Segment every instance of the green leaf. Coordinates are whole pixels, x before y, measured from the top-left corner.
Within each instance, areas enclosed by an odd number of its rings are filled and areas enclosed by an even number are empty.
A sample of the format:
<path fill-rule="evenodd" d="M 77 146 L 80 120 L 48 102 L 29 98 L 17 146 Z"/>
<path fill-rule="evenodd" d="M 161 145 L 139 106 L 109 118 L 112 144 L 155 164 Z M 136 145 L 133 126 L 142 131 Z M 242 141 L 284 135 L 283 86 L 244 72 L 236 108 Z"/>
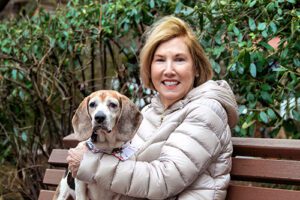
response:
<path fill-rule="evenodd" d="M 22 61 L 25 63 L 28 59 L 26 55 L 22 55 Z"/>
<path fill-rule="evenodd" d="M 244 68 L 240 63 L 238 66 L 238 73 L 242 75 L 244 74 Z"/>
<path fill-rule="evenodd" d="M 259 45 L 260 45 L 264 47 L 268 50 L 270 51 L 274 51 L 274 48 L 272 46 L 265 42 L 261 41 L 260 40 Z"/>
<path fill-rule="evenodd" d="M 261 91 L 261 98 L 268 103 L 272 103 L 273 101 L 272 97 L 271 97 L 270 93 L 269 93 L 265 91 Z"/>
<path fill-rule="evenodd" d="M 251 7 L 255 6 L 255 5 L 257 1 L 255 0 L 251 1 L 250 2 L 249 7 Z"/>
<path fill-rule="evenodd" d="M 285 48 L 282 52 L 280 56 L 282 59 L 286 59 L 287 56 L 289 52 L 289 49 L 287 48 Z"/>
<path fill-rule="evenodd" d="M 195 10 L 189 7 L 186 7 L 186 8 L 182 10 L 182 13 L 186 16 L 187 16 L 191 15 L 194 11 Z"/>
<path fill-rule="evenodd" d="M 225 49 L 225 46 L 218 46 L 220 47 L 215 47 L 213 50 L 213 55 L 215 55 L 217 59 Z"/>
<path fill-rule="evenodd" d="M 238 36 L 240 33 L 239 29 L 234 25 L 233 27 L 233 31 L 236 36 Z"/>
<path fill-rule="evenodd" d="M 259 117 L 262 122 L 267 123 L 268 123 L 268 116 L 263 110 L 261 113 L 260 111 Z"/>
<path fill-rule="evenodd" d="M 55 47 L 55 39 L 54 38 L 50 38 L 50 46 L 51 48 Z"/>
<path fill-rule="evenodd" d="M 229 24 L 227 28 L 228 32 L 232 31 L 234 26 L 236 26 L 232 23 L 230 24 Z"/>
<path fill-rule="evenodd" d="M 176 14 L 180 13 L 181 10 L 183 6 L 182 2 L 178 1 L 176 5 L 176 7 L 174 13 Z"/>
<path fill-rule="evenodd" d="M 266 7 L 269 12 L 273 12 L 275 7 L 275 3 L 274 2 L 270 2 Z"/>
<path fill-rule="evenodd" d="M 280 68 L 273 68 L 272 71 L 281 72 L 287 71 L 287 69 L 283 67 L 278 67 Z"/>
<path fill-rule="evenodd" d="M 238 35 L 238 42 L 241 43 L 243 39 L 243 34 L 240 32 Z"/>
<path fill-rule="evenodd" d="M 295 57 L 294 59 L 293 57 L 293 63 L 294 63 L 296 67 L 300 67 L 300 59 Z"/>
<path fill-rule="evenodd" d="M 237 65 L 238 64 L 234 63 L 230 65 L 229 64 L 228 70 L 231 71 L 236 71 L 236 67 Z"/>
<path fill-rule="evenodd" d="M 267 111 L 267 113 L 270 118 L 270 119 L 275 120 L 277 117 L 274 111 L 272 110 L 274 109 L 268 108 Z"/>
<path fill-rule="evenodd" d="M 288 0 L 289 3 L 295 4 L 297 2 L 294 0 Z"/>
<path fill-rule="evenodd" d="M 155 6 L 155 1 L 154 0 L 150 0 L 149 4 L 151 9 L 153 9 Z"/>
<path fill-rule="evenodd" d="M 247 107 L 245 105 L 241 105 L 241 107 L 240 105 L 238 109 L 239 113 L 240 114 L 246 114 L 247 112 Z"/>
<path fill-rule="evenodd" d="M 25 142 L 27 141 L 27 136 L 26 132 L 23 131 L 21 135 L 22 140 Z"/>
<path fill-rule="evenodd" d="M 253 18 L 249 17 L 248 22 L 249 26 L 251 31 L 255 31 L 256 27 L 256 26 L 255 22 Z"/>
<path fill-rule="evenodd" d="M 220 3 L 221 5 L 225 6 L 228 2 L 225 0 L 221 0 Z"/>
<path fill-rule="evenodd" d="M 267 91 L 269 91 L 273 88 L 271 86 L 267 84 L 263 84 L 261 87 L 262 90 Z"/>
<path fill-rule="evenodd" d="M 262 36 L 265 38 L 269 37 L 268 36 L 267 30 L 265 30 L 262 32 Z"/>
<path fill-rule="evenodd" d="M 219 62 L 218 64 L 215 60 L 211 59 L 210 60 L 210 61 L 212 65 L 213 70 L 218 74 L 221 72 L 221 68 L 219 64 Z"/>
<path fill-rule="evenodd" d="M 12 77 L 12 79 L 16 80 L 17 78 L 18 71 L 15 69 L 13 69 L 11 73 Z"/>
<path fill-rule="evenodd" d="M 251 63 L 250 66 L 250 72 L 251 76 L 255 78 L 256 76 L 257 71 L 256 70 L 256 65 L 253 63 Z"/>
<path fill-rule="evenodd" d="M 276 33 L 277 31 L 277 26 L 276 25 L 273 21 L 269 24 L 271 29 L 273 33 Z"/>
<path fill-rule="evenodd" d="M 300 112 L 295 111 L 297 110 L 292 110 L 292 114 L 295 120 L 300 121 Z"/>
<path fill-rule="evenodd" d="M 255 95 L 254 97 L 253 93 L 249 92 L 246 96 L 246 99 L 249 101 L 253 101 L 255 99 Z"/>
<path fill-rule="evenodd" d="M 264 23 L 259 23 L 257 29 L 261 31 L 265 30 L 266 27 L 266 23 L 262 22 Z"/>
<path fill-rule="evenodd" d="M 244 122 L 242 126 L 243 129 L 246 129 L 252 125 L 257 121 L 255 120 L 253 120 L 249 122 Z"/>

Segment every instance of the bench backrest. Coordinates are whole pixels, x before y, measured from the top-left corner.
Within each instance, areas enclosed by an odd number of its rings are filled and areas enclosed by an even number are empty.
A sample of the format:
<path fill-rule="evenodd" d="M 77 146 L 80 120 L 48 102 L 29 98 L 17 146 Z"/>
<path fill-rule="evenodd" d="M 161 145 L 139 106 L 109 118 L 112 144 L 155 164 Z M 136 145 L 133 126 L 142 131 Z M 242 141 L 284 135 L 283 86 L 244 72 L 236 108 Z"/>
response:
<path fill-rule="evenodd" d="M 227 200 L 288 200 L 300 200 L 300 194 L 300 140 L 276 139 L 250 138 L 236 138 L 232 138 L 234 150 L 233 152 L 231 178 L 232 180 L 228 191 Z"/>
<path fill-rule="evenodd" d="M 300 200 L 300 140 L 276 139 L 248 138 L 240 138 L 234 137 L 232 139 L 234 151 L 233 152 L 231 177 L 232 179 L 228 191 L 226 200 Z M 56 169 L 47 169 L 44 178 L 44 183 L 55 186 L 59 183 L 59 181 L 65 172 L 65 168 L 61 169 L 57 169 L 57 167 L 66 167 L 67 148 L 75 147 L 77 145 L 78 141 L 74 139 L 74 135 L 72 134 L 64 138 L 63 142 L 66 149 L 54 149 L 51 154 L 48 161 L 52 166 L 56 166 Z M 41 194 L 45 193 L 49 196 L 54 194 L 46 190 L 41 192 Z M 47 200 L 47 198 L 38 198 L 40 199 Z"/>

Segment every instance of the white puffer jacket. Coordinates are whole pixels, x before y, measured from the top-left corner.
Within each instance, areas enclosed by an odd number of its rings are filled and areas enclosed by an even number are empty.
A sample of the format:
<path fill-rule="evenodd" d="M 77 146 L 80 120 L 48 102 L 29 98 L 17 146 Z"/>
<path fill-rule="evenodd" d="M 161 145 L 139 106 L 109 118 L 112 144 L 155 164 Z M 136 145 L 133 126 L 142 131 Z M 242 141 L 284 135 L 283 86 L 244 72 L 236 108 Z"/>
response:
<path fill-rule="evenodd" d="M 231 133 L 230 128 L 234 127 L 238 121 L 237 106 L 234 96 L 226 81 L 208 81 L 200 86 L 191 90 L 185 98 L 177 102 L 165 111 L 157 96 L 153 99 L 151 104 L 145 107 L 142 112 L 144 117 L 143 121 L 137 133 L 132 142 L 133 145 L 139 148 L 135 155 L 134 160 L 120 161 L 115 157 L 108 155 L 101 156 L 98 154 L 86 153 L 78 171 L 78 178 L 85 181 L 96 182 L 99 186 L 120 194 L 120 199 L 134 199 L 138 198 L 147 199 L 169 199 L 192 200 L 224 200 L 226 196 L 226 190 L 230 181 L 231 157 L 232 152 Z"/>

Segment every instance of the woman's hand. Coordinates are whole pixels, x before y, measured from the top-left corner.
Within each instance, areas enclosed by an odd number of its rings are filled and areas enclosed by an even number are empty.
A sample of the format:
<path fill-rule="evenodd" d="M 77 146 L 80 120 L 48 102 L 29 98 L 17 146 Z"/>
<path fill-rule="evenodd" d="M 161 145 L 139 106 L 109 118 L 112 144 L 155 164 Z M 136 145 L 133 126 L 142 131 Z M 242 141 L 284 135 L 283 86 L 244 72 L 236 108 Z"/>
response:
<path fill-rule="evenodd" d="M 73 148 L 69 149 L 67 158 L 66 159 L 68 163 L 68 168 L 71 172 L 73 177 L 76 177 L 80 164 L 83 158 L 83 154 L 88 151 L 88 149 L 85 142 L 81 142 L 75 147 L 77 148 Z"/>

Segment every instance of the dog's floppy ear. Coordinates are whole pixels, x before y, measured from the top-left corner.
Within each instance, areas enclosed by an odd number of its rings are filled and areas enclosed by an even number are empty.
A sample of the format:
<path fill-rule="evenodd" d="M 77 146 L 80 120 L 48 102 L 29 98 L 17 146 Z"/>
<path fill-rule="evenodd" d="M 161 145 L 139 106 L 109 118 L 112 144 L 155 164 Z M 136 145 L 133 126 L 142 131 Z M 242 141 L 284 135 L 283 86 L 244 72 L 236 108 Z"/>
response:
<path fill-rule="evenodd" d="M 134 134 L 135 134 L 141 123 L 143 118 L 142 115 L 137 107 L 130 99 L 123 95 L 120 96 L 121 100 L 122 108 L 120 117 L 117 124 L 117 128 L 120 134 L 126 136 L 124 137 L 132 138 Z"/>
<path fill-rule="evenodd" d="M 91 117 L 89 114 L 88 109 L 88 105 L 90 98 L 90 96 L 88 96 L 81 102 L 74 115 L 72 119 L 72 124 L 75 134 L 76 139 L 81 140 L 79 141 L 87 140 L 92 134 L 92 126 Z"/>

